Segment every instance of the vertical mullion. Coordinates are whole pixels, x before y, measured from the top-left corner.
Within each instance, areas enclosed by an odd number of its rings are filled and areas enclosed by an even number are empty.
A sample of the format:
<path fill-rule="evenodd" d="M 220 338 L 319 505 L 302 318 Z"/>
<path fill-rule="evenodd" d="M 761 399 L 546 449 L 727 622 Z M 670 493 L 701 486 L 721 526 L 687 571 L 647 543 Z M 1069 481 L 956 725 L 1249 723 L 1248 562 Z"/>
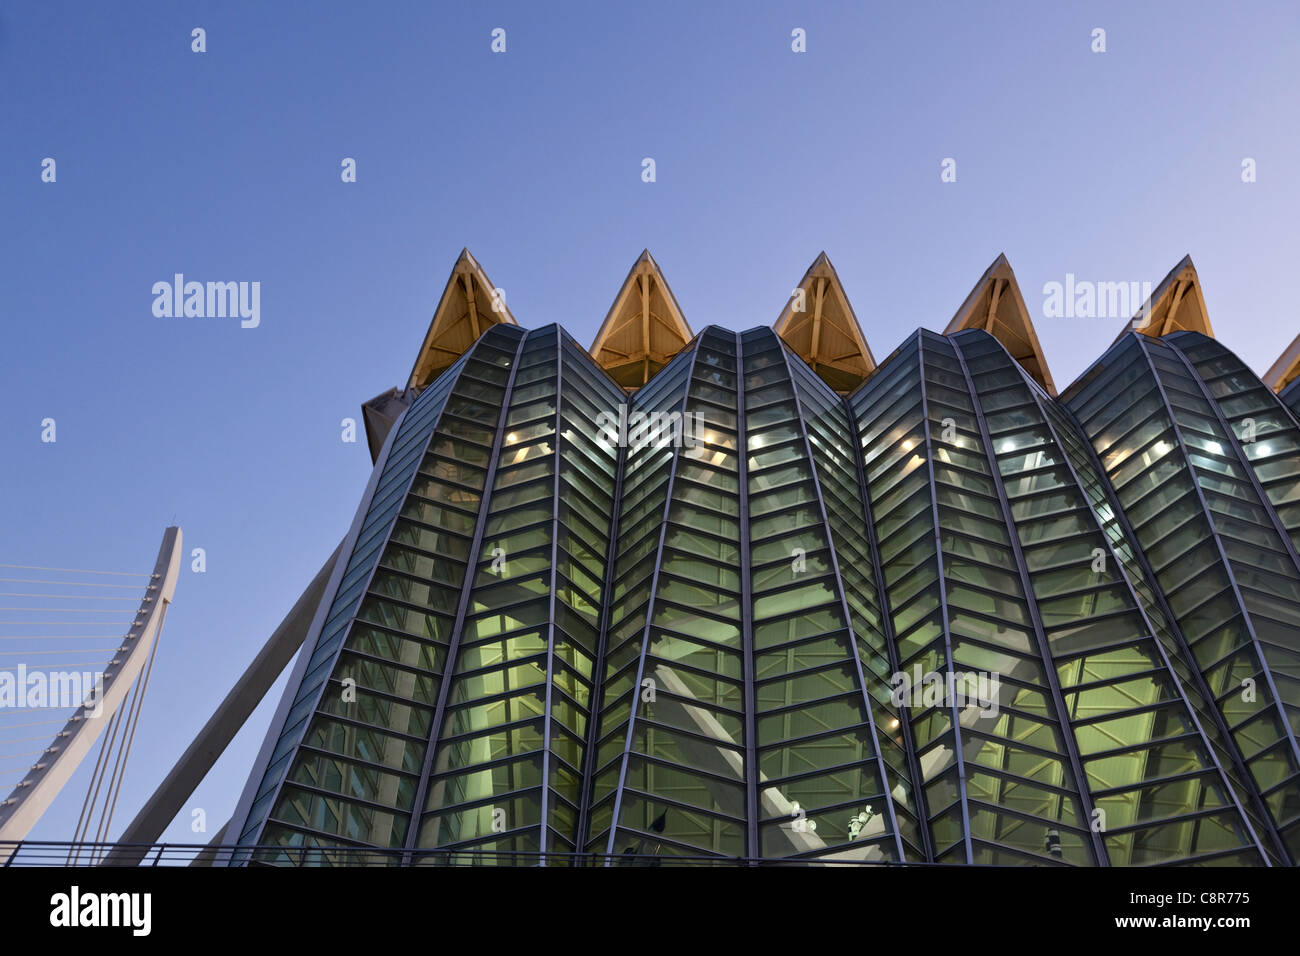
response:
<path fill-rule="evenodd" d="M 759 798 L 756 733 L 756 704 L 751 569 L 751 543 L 749 533 L 748 461 L 743 345 L 740 334 L 735 333 L 737 434 L 738 516 L 738 542 L 740 555 L 742 676 L 744 688 L 744 706 L 746 809 L 746 835 L 747 855 L 752 859 L 761 856 L 758 837 Z"/>
<path fill-rule="evenodd" d="M 1083 438 L 1081 445 L 1089 456 L 1114 515 L 1132 548 L 1134 557 L 1146 577 L 1146 585 L 1159 605 L 1168 627 L 1191 677 L 1206 704 L 1206 711 L 1217 726 L 1226 751 L 1249 794 L 1254 800 L 1261 820 L 1267 827 L 1275 849 L 1283 859 L 1288 859 L 1283 842 L 1245 764 L 1239 745 L 1219 708 L 1179 622 L 1168 601 L 1156 575 L 1122 506 L 1096 451 L 1078 419 L 1067 406 L 1058 406 L 1074 422 Z M 1172 669 L 1172 662 L 1161 645 L 1161 651 L 1176 679 L 1178 673 Z M 1228 786 L 1235 804 L 1240 806 L 1235 787 Z M 1243 814 L 1247 826 L 1253 828 L 1248 817 Z"/>
<path fill-rule="evenodd" d="M 539 865 L 545 865 L 549 838 L 550 787 L 553 689 L 556 634 L 555 614 L 558 585 L 558 550 L 560 494 L 560 475 L 562 463 L 562 432 L 563 339 L 556 325 L 556 358 L 555 395 L 556 399 L 553 486 L 548 634 L 545 677 L 546 681 L 541 772 L 541 794 L 539 846 Z"/>
<path fill-rule="evenodd" d="M 1284 740 L 1289 742 L 1292 756 L 1300 764 L 1300 750 L 1277 691 L 1268 662 L 1255 631 L 1251 613 L 1243 598 L 1231 563 L 1224 548 L 1214 516 L 1203 493 L 1199 473 L 1193 464 L 1162 380 L 1153 360 L 1144 336 L 1139 334 L 1138 339 L 1167 415 L 1171 431 L 1177 443 L 1225 573 L 1230 583 L 1236 604 L 1249 637 L 1284 733 Z M 1211 696 L 1210 700 L 1217 706 L 1217 699 Z"/>
<path fill-rule="evenodd" d="M 783 343 L 778 342 L 793 395 L 803 444 L 820 515 L 828 546 L 842 613 L 848 633 L 848 641 L 855 673 L 862 695 L 865 712 L 875 752 L 877 769 L 884 794 L 889 823 L 892 829 L 898 862 L 906 860 L 896 815 L 888 770 L 884 761 L 880 735 L 875 724 L 873 703 L 869 692 L 853 626 L 853 617 L 846 598 L 844 578 L 841 574 L 833 531 L 830 524 L 816 464 L 808 437 L 808 426 L 799 392 L 790 364 L 788 351 Z M 857 431 L 851 428 L 850 438 L 853 445 L 852 437 Z"/>
<path fill-rule="evenodd" d="M 947 671 L 951 672 L 954 666 L 948 604 L 946 594 L 946 577 L 941 528 L 937 504 L 937 492 L 934 473 L 934 453 L 925 376 L 925 332 L 920 330 L 915 334 L 917 341 L 917 365 L 921 399 L 929 492 L 938 576 L 937 586 L 942 618 L 941 622 Z M 952 723 L 953 745 L 958 773 L 958 786 L 966 864 L 973 864 L 973 851 L 961 726 L 954 698 L 949 701 L 950 716 Z M 924 822 L 927 829 L 932 826 L 933 822 L 928 816 Z M 917 786 L 921 787 L 925 781 L 917 780 Z"/>
<path fill-rule="evenodd" d="M 462 587 L 445 662 L 433 719 L 430 725 L 429 738 L 412 809 L 412 818 L 405 843 L 404 862 L 410 862 L 412 852 L 416 849 L 434 757 L 444 720 L 457 657 L 492 498 L 493 488 L 505 431 L 505 424 L 525 342 L 529 335 L 525 332 L 519 337 L 511 370 L 504 392 L 490 459 L 486 474 L 472 541 L 467 557 Z"/>
<path fill-rule="evenodd" d="M 1218 402 L 1211 393 L 1193 364 L 1172 339 L 1161 343 L 1169 346 L 1180 359 L 1220 424 L 1232 449 L 1244 471 L 1272 525 L 1297 572 L 1300 573 L 1300 556 L 1297 552 L 1290 534 L 1282 523 L 1271 501 L 1260 483 L 1252 462 L 1247 458 L 1233 429 L 1224 415 Z"/>
<path fill-rule="evenodd" d="M 622 489 L 627 460 L 627 443 L 622 441 L 617 449 L 615 480 L 613 492 L 604 579 L 602 583 L 600 625 L 593 661 L 593 677 L 583 763 L 579 814 L 576 834 L 578 853 L 585 857 L 589 834 L 593 777 L 595 773 L 595 752 L 599 741 L 600 715 L 604 703 L 605 663 L 610 622 L 613 610 L 612 594 L 617 561 L 622 512 Z M 619 409 L 631 408 L 625 393 Z M 611 820 L 611 829 L 617 821 Z"/>
<path fill-rule="evenodd" d="M 1092 795 L 1079 753 L 1079 743 L 1074 738 L 1074 730 L 1066 716 L 1065 696 L 1061 692 L 1061 678 L 1057 673 L 1047 635 L 1043 630 L 1043 619 L 1039 613 L 1039 604 L 1021 546 L 1021 532 L 1011 515 L 1011 507 L 1006 496 L 1006 486 L 1002 481 L 1002 470 L 997 465 L 997 455 L 993 454 L 993 441 L 988 432 L 988 421 L 984 419 L 984 408 L 962 351 L 962 343 L 950 338 L 957 361 L 961 365 L 979 433 L 993 486 L 997 491 L 997 497 L 1015 565 L 1034 628 L 1034 636 L 1037 643 L 1057 719 L 1061 726 L 1061 737 L 1074 774 L 1074 788 L 1083 807 L 1083 825 L 1087 827 L 1089 841 L 1099 866 L 1108 866 L 1111 860 L 1105 843 L 1092 827 L 1093 815 Z"/>
<path fill-rule="evenodd" d="M 313 704 L 303 721 L 303 734 L 295 745 L 266 808 L 263 818 L 258 827 L 258 837 L 255 843 L 260 844 L 262 835 L 287 780 L 308 725 L 317 712 L 339 659 L 345 648 L 350 631 L 356 620 L 356 615 L 365 599 L 381 564 L 384 550 L 402 516 L 402 507 L 420 473 L 420 463 L 416 463 L 401 495 L 397 508 L 384 533 L 384 544 L 378 547 L 364 585 L 358 593 L 357 604 L 331 657 L 330 671 L 316 692 Z M 401 429 L 407 418 L 419 413 L 414 412 L 421 396 L 417 396 L 399 416 L 390 430 L 390 439 L 386 439 L 383 465 L 377 461 L 374 467 L 374 484 L 355 524 L 355 535 L 351 529 L 345 545 L 346 555 L 342 549 L 338 557 L 339 571 L 338 582 L 333 591 L 322 596 L 322 604 L 326 609 L 314 636 L 318 644 L 327 624 L 341 585 L 346 576 L 379 487 L 383 482 L 384 472 L 392 458 L 393 452 L 402 438 Z M 452 396 L 458 383 L 453 383 L 441 400 L 442 406 L 435 414 L 428 427 L 428 433 L 420 459 L 427 453 L 444 415 L 446 407 Z M 468 350 L 464 361 L 459 361 L 443 371 L 459 376 L 472 358 L 472 354 L 486 336 L 486 331 Z M 307 673 L 307 664 L 315 651 L 315 645 L 304 658 L 303 679 Z M 421 394 L 426 394 L 435 383 L 431 382 Z M 291 704 L 285 715 L 286 720 L 295 705 Z M 281 728 L 282 733 L 289 728 Z"/>
<path fill-rule="evenodd" d="M 1098 528 L 1107 551 L 1135 600 L 1136 607 L 1151 636 L 1152 642 L 1175 686 L 1198 733 L 1205 739 L 1209 756 L 1228 795 L 1264 859 L 1268 862 L 1268 856 L 1227 775 L 1194 707 L 1183 688 L 1183 680 L 1175 669 L 1127 569 L 1116 553 L 1112 541 L 1089 499 L 1084 484 L 1068 452 L 1067 447 L 1036 389 L 1028 386 L 1028 391 L 1049 431 L 1075 484 L 1080 490 Z M 1161 609 L 1174 640 L 1178 642 L 1180 650 L 1186 649 L 1191 661 L 1190 651 L 1180 628 L 1164 600 L 1143 553 L 1117 502 L 1111 498 L 1108 483 L 1104 481 L 1104 472 L 1099 471 L 1098 476 L 1103 482 L 1111 508 L 1144 572 L 1152 578 L 1148 586 L 1160 597 Z M 1233 748 L 1228 755 L 1236 757 L 1236 743 L 1229 733 L 1197 668 L 1193 666 L 1188 669 L 1202 681 L 1197 688 L 1205 701 L 1209 719 L 1216 719 L 1216 728 L 1227 745 Z M 1091 449 L 1086 437 L 1080 444 Z M 1243 764 L 1238 772 L 1246 772 Z M 1263 819 L 1272 822 L 1266 813 Z M 1073 720 L 1069 731 L 1073 735 Z M 1086 786 L 1081 779 L 1079 788 Z"/>
<path fill-rule="evenodd" d="M 864 510 L 865 527 L 874 578 L 880 603 L 880 614 L 887 655 L 893 674 L 901 673 L 901 668 L 889 600 L 874 522 L 873 510 L 865 473 L 865 459 L 855 413 L 846 397 L 842 403 L 848 418 L 857 474 L 857 482 Z M 933 842 L 928 824 L 929 810 L 922 785 L 920 764 L 912 728 L 910 705 L 905 701 L 899 704 L 900 734 L 904 743 L 904 751 L 912 778 L 911 787 L 923 853 L 927 862 L 934 862 L 935 854 Z M 943 583 L 940 577 L 939 587 L 942 593 Z"/>
<path fill-rule="evenodd" d="M 1074 787 L 1084 811 L 1085 819 L 1081 822 L 1087 830 L 1097 864 L 1105 866 L 1110 864 L 1104 842 L 1091 824 L 1095 817 L 1091 794 L 1072 727 L 1068 722 L 1068 713 L 1050 646 L 1045 634 L 1036 597 L 1021 546 L 1018 527 L 1013 519 L 1002 476 L 992 444 L 980 398 L 965 359 L 960 342 L 950 339 L 956 357 L 960 365 L 974 412 L 991 478 L 995 488 L 1020 582 L 1031 618 L 1034 634 L 1055 713 L 1075 781 Z"/>
<path fill-rule="evenodd" d="M 624 746 L 620 761 L 619 776 L 614 798 L 610 827 L 606 850 L 607 857 L 613 857 L 618 830 L 639 702 L 641 698 L 640 689 L 644 674 L 650 634 L 653 621 L 667 528 L 678 464 L 681 453 L 680 443 L 675 443 L 667 486 L 650 589 L 647 597 L 646 616 L 638 658 L 636 677 L 632 689 L 632 697 Z M 697 337 L 685 380 L 680 411 L 682 425 L 684 429 L 694 377 L 695 368 L 703 340 Z M 606 866 L 611 862 L 606 858 Z"/>

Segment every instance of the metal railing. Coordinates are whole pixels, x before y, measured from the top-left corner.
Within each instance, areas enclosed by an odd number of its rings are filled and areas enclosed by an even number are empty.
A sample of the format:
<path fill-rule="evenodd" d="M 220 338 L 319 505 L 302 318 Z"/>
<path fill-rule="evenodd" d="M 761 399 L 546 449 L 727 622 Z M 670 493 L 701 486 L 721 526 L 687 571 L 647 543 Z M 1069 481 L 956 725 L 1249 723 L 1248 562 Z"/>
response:
<path fill-rule="evenodd" d="M 0 841 L 0 855 L 8 854 L 2 867 L 66 867 L 70 858 L 83 860 L 82 866 L 90 865 L 89 860 L 103 858 L 113 847 L 144 851 L 139 866 L 219 866 L 232 865 L 293 867 L 512 866 L 713 866 L 717 867 L 758 866 L 825 866 L 840 867 L 920 865 L 890 862 L 820 858 L 765 859 L 737 857 L 666 855 L 649 853 L 623 854 L 497 850 L 474 848 L 440 849 L 393 849 L 339 846 L 319 847 L 261 845 L 159 843 L 153 844 L 115 844 L 110 842 L 26 841 Z"/>

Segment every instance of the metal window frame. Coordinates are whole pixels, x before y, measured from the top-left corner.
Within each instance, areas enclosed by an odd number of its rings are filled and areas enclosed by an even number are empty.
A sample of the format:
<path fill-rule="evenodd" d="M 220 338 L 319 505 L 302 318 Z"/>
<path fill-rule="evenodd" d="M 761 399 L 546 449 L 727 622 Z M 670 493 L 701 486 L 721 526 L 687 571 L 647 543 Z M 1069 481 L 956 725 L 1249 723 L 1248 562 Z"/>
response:
<path fill-rule="evenodd" d="M 674 447 L 667 479 L 662 515 L 660 519 L 653 571 L 650 576 L 650 587 L 646 599 L 646 619 L 641 631 L 641 645 L 639 649 L 636 676 L 631 689 L 631 706 L 627 719 L 628 724 L 621 756 L 618 780 L 613 793 L 612 811 L 605 851 L 605 866 L 610 866 L 616 852 L 615 847 L 620 827 L 620 818 L 639 704 L 641 700 L 639 691 L 644 675 L 655 606 L 669 515 L 673 501 L 673 490 L 682 449 Z M 698 358 L 703 345 L 703 331 L 689 347 L 692 351 L 682 387 L 683 391 L 679 413 L 684 416 L 687 411 Z M 611 563 L 617 563 L 617 555 L 613 555 Z M 587 790 L 591 790 L 591 781 L 587 781 Z"/>
<path fill-rule="evenodd" d="M 884 761 L 881 737 L 875 723 L 873 701 L 869 693 L 853 626 L 853 617 L 847 601 L 845 581 L 840 569 L 834 531 L 829 521 L 817 465 L 808 436 L 808 423 L 800 390 L 790 363 L 789 349 L 778 339 L 787 375 L 793 392 L 797 421 L 823 531 L 830 556 L 833 585 L 838 598 L 848 640 L 851 660 L 873 744 L 876 768 L 884 794 L 888 823 L 893 840 L 895 859 L 901 861 L 907 859 L 898 823 L 889 770 Z M 850 418 L 849 438 L 851 444 L 857 446 L 856 431 Z M 828 403 L 829 407 L 843 409 L 842 402 Z M 869 558 L 875 565 L 874 556 L 869 554 Z"/>
<path fill-rule="evenodd" d="M 926 383 L 925 330 L 918 330 L 914 335 L 916 340 L 917 368 L 922 413 L 921 422 L 924 436 L 934 550 L 937 564 L 937 589 L 942 620 L 942 636 L 946 666 L 950 671 L 954 665 L 949 609 L 947 597 L 947 581 L 934 467 L 934 447 Z M 974 863 L 962 729 L 955 703 L 950 701 L 949 706 L 955 763 L 958 774 L 958 790 L 963 833 L 960 843 L 964 850 L 964 861 L 967 865 Z M 927 816 L 923 825 L 930 831 L 932 850 L 938 860 L 938 848 L 932 832 L 933 817 Z M 918 780 L 917 787 L 923 787 L 926 781 Z"/>
<path fill-rule="evenodd" d="M 1281 705 L 1267 660 L 1255 631 L 1251 614 L 1243 598 L 1231 564 L 1221 539 L 1219 530 L 1200 484 L 1200 474 L 1192 463 L 1188 449 L 1183 439 L 1182 430 L 1174 416 L 1164 384 L 1150 354 L 1150 345 L 1142 340 L 1139 344 L 1147 360 L 1150 373 L 1154 378 L 1184 465 L 1187 469 L 1225 574 L 1229 582 L 1241 617 L 1265 677 L 1284 732 L 1283 740 L 1289 740 L 1293 757 L 1300 765 L 1300 745 L 1290 727 L 1290 722 Z M 1240 446 L 1233 444 L 1240 464 L 1243 460 Z M 1248 462 L 1244 462 L 1244 469 L 1254 478 Z M 1228 427 L 1229 440 L 1235 443 L 1235 436 Z M 1192 378 L 1199 383 L 1201 379 L 1192 371 Z M 1176 354 L 1186 363 L 1181 351 L 1175 350 Z M 1288 544 L 1290 536 L 1282 535 Z"/>
<path fill-rule="evenodd" d="M 441 735 L 467 611 L 491 504 L 492 488 L 498 466 L 505 433 L 505 423 L 525 343 L 532 333 L 525 331 L 518 338 L 509 376 L 503 391 L 491 456 L 486 472 L 474 534 L 465 563 L 465 574 L 444 666 L 417 789 L 413 802 L 408 829 L 403 848 L 403 862 L 408 864 L 419 851 L 418 842 L 435 752 Z M 480 337 L 479 342 L 493 330 L 503 326 L 492 326 Z"/>

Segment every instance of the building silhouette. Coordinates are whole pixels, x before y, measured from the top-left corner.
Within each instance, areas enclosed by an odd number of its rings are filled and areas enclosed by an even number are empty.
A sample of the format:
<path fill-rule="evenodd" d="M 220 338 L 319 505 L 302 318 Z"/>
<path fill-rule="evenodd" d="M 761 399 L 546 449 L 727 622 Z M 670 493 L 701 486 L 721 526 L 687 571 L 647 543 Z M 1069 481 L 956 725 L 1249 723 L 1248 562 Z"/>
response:
<path fill-rule="evenodd" d="M 1300 856 L 1300 425 L 1300 345 L 1262 381 L 1214 338 L 1191 260 L 1181 262 L 1100 358 L 1059 395 L 1010 266 L 999 256 L 941 335 L 921 329 L 877 364 L 829 259 L 818 256 L 772 329 L 692 331 L 650 254 L 635 263 L 589 351 L 556 325 L 523 330 L 468 251 L 457 262 L 407 382 L 363 406 L 375 469 L 350 532 L 293 614 L 303 651 L 234 817 L 220 836 L 232 864 L 462 863 L 645 864 L 771 860 L 1037 865 L 1294 864 Z"/>

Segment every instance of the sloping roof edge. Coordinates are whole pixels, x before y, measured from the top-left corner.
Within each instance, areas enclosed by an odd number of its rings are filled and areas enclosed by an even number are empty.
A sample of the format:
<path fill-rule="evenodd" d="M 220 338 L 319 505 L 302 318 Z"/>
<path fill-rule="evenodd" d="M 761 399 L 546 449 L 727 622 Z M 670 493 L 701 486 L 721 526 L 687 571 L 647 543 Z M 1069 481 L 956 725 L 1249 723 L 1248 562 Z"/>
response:
<path fill-rule="evenodd" d="M 829 384 L 841 391 L 850 390 L 866 378 L 876 367 L 876 362 L 838 274 L 826 253 L 822 251 L 808 268 L 788 299 L 772 328 L 781 339 Z M 850 353 L 834 354 L 824 351 L 825 340 L 822 335 L 824 325 L 832 325 L 834 335 L 847 338 L 854 348 Z M 842 317 L 841 325 L 834 325 L 823 311 L 828 296 L 832 302 L 834 312 Z M 806 327 L 810 333 L 805 343 L 802 333 Z"/>
<path fill-rule="evenodd" d="M 438 372 L 450 365 L 489 327 L 496 324 L 518 325 L 502 298 L 495 296 L 496 288 L 467 248 L 462 250 L 450 274 L 408 378 L 407 387 L 418 389 L 427 385 Z"/>
<path fill-rule="evenodd" d="M 945 329 L 944 335 L 972 328 L 981 329 L 992 334 L 1041 386 L 1052 396 L 1056 396 L 1056 389 L 1047 362 L 1014 273 L 1005 255 L 1000 253 L 976 283 Z"/>

